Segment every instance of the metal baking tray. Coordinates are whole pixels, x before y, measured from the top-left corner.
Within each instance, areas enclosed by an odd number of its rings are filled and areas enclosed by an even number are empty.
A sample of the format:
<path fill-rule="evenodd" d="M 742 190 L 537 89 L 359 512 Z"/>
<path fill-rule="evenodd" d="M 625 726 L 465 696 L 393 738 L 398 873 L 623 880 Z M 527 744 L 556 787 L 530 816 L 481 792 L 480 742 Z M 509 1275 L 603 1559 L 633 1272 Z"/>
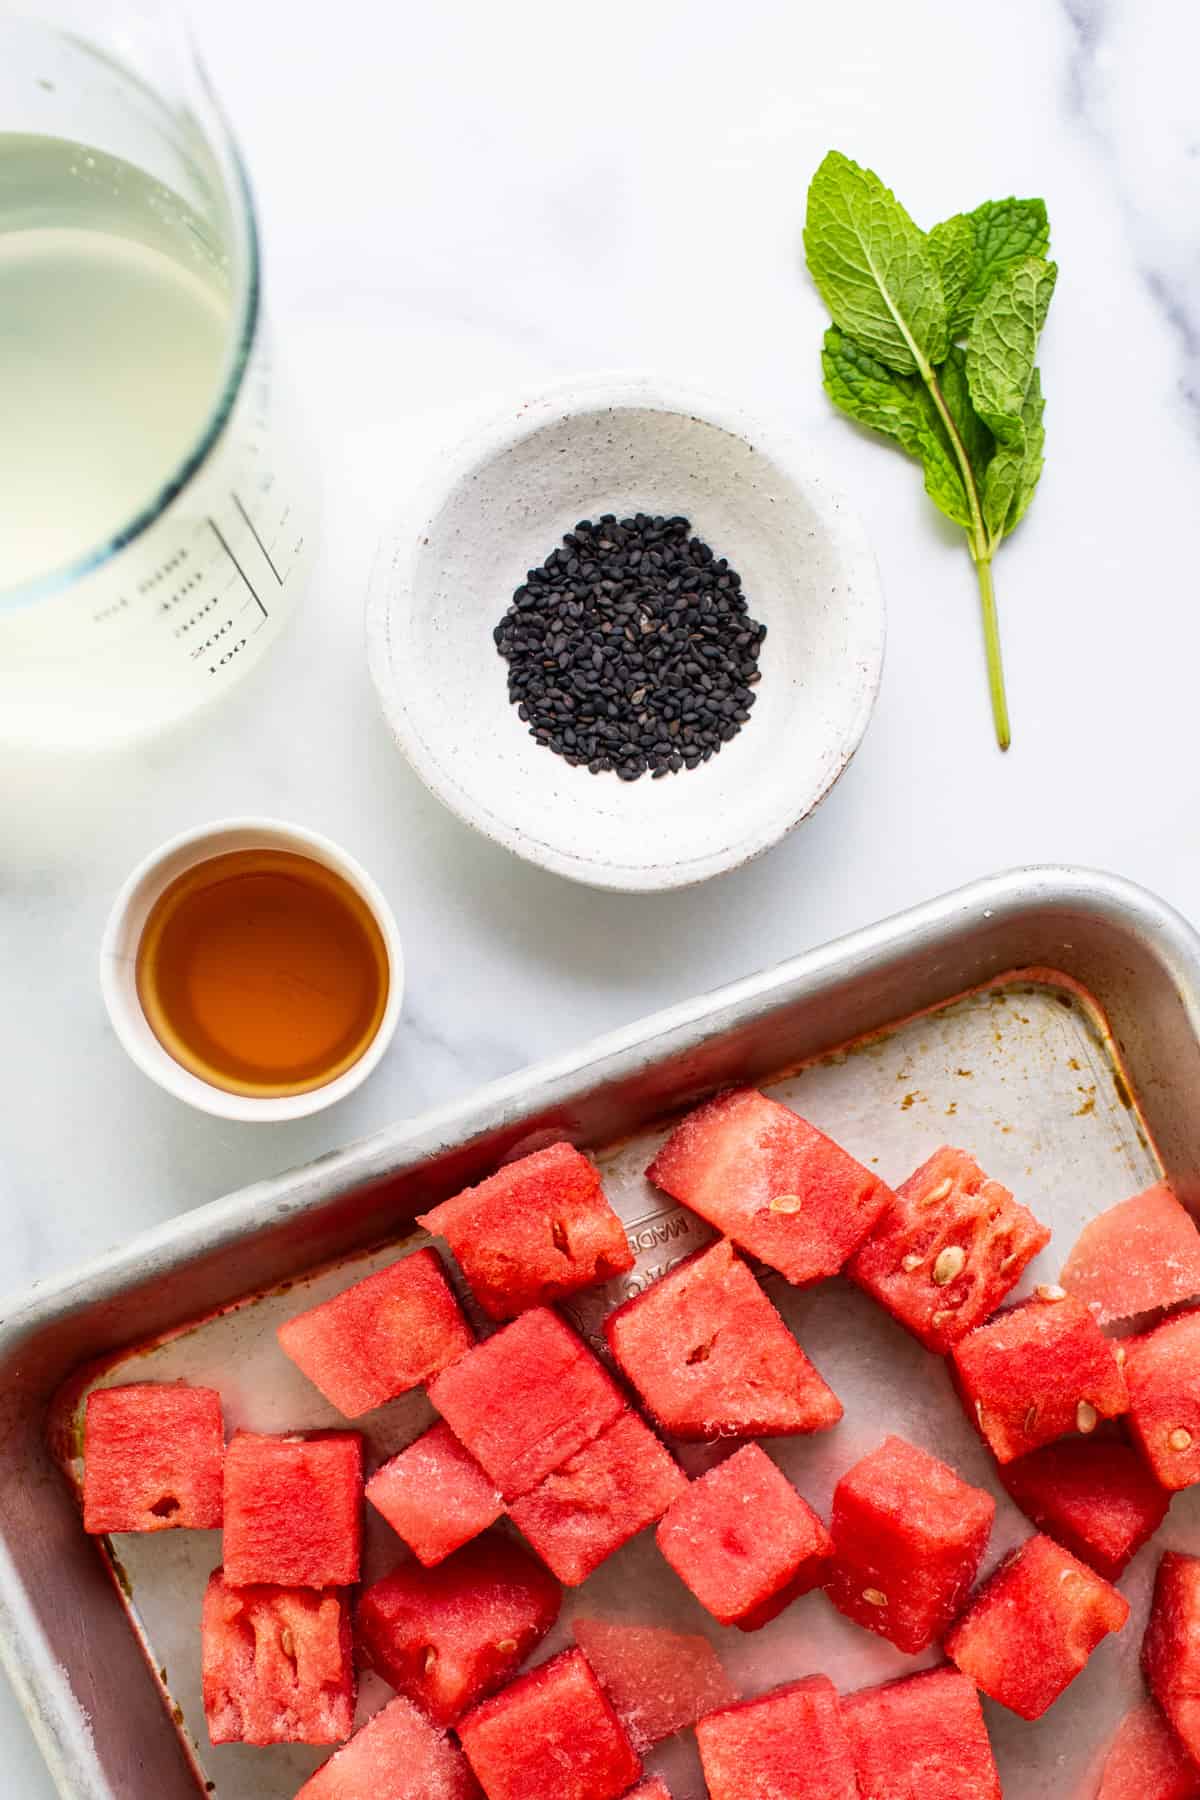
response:
<path fill-rule="evenodd" d="M 1165 1172 L 1184 1201 L 1200 1212 L 1200 940 L 1180 917 L 1144 891 L 1104 875 L 1050 867 L 981 882 L 495 1084 L 462 1101 L 191 1213 L 0 1307 L 0 1650 L 62 1794 L 73 1800 L 190 1800 L 206 1788 L 224 1800 L 285 1800 L 324 1753 L 209 1748 L 199 1709 L 197 1606 L 205 1575 L 220 1558 L 216 1534 L 170 1533 L 114 1540 L 112 1561 L 85 1535 L 65 1472 L 72 1411 L 89 1382 L 184 1374 L 220 1384 L 231 1421 L 273 1429 L 327 1424 L 330 1414 L 273 1347 L 276 1322 L 413 1241 L 411 1217 L 520 1150 L 563 1134 L 596 1153 L 639 1259 L 634 1281 L 646 1282 L 701 1240 L 705 1228 L 648 1188 L 641 1173 L 671 1114 L 731 1081 L 767 1084 L 896 1181 L 940 1141 L 961 1142 L 1055 1228 L 1055 1240 L 1029 1278 L 1051 1279 L 1084 1218 Z M 836 1475 L 887 1428 L 906 1432 L 1000 1494 L 940 1366 L 863 1297 L 838 1280 L 799 1296 L 775 1281 L 771 1293 L 848 1408 L 837 1431 L 772 1447 L 813 1503 L 826 1508 Z M 748 1693 L 819 1668 L 845 1689 L 920 1665 L 842 1620 L 815 1594 L 751 1638 L 704 1623 L 643 1538 L 615 1556 L 566 1609 L 653 1607 L 718 1637 L 734 1678 Z M 1123 1581 L 1135 1617 L 1043 1721 L 1031 1727 L 987 1703 L 1008 1800 L 1080 1793 L 1101 1742 L 1137 1689 L 1137 1657 L 1155 1551 L 1148 1549 Z M 369 1419 L 369 1452 L 378 1458 L 424 1426 L 426 1402 L 411 1396 Z M 680 1740 L 653 1762 L 679 1800 L 703 1796 L 693 1749 Z M 1200 1548 L 1197 1490 L 1177 1498 L 1165 1535 L 1176 1547 Z M 1029 1530 L 1002 1498 L 991 1558 Z M 628 1285 L 583 1299 L 576 1321 L 589 1332 Z M 369 1552 L 374 1567 L 398 1549 L 378 1520 Z"/>

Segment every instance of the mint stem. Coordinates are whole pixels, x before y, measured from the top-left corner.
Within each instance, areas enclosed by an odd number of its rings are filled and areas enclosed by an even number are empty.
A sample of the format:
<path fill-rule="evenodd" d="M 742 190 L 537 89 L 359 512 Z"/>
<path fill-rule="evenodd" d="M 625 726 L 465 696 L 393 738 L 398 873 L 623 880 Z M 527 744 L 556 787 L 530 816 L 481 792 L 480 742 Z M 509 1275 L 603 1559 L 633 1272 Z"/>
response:
<path fill-rule="evenodd" d="M 1006 694 L 996 601 L 992 574 L 991 555 L 976 559 L 976 568 L 979 584 L 989 687 L 997 743 L 1001 751 L 1007 751 L 1012 743 Z"/>

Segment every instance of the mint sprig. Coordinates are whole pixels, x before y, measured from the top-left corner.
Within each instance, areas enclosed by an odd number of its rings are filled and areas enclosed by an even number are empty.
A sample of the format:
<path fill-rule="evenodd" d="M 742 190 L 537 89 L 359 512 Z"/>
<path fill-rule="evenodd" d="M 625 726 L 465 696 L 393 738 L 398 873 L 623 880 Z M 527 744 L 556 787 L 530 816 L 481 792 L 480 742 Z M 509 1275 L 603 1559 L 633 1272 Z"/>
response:
<path fill-rule="evenodd" d="M 804 238 L 809 270 L 835 322 L 825 335 L 822 356 L 824 384 L 834 404 L 858 422 L 888 436 L 923 466 L 927 493 L 942 512 L 965 530 L 979 583 L 993 718 L 1001 750 L 1011 743 L 992 570 L 995 551 L 1028 510 L 1041 473 L 1044 452 L 1043 399 L 1035 355 L 1058 273 L 1047 257 L 1049 229 L 1044 201 L 1037 199 L 991 201 L 922 232 L 877 176 L 834 150 L 823 160 L 810 185 Z"/>

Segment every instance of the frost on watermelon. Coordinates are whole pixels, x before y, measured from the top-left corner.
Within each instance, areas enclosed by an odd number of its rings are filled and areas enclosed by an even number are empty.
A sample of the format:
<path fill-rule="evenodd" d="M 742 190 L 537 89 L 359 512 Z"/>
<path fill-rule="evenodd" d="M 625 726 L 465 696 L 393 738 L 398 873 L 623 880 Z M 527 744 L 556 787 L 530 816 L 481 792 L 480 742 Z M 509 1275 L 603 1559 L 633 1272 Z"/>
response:
<path fill-rule="evenodd" d="M 701 1635 L 678 1633 L 665 1627 L 577 1616 L 573 1622 L 574 1636 L 609 1697 L 636 1750 L 640 1752 L 696 1723 L 704 1714 L 730 1705 L 738 1698 L 710 1641 Z"/>
<path fill-rule="evenodd" d="M 1000 1477 L 1009 1495 L 1034 1525 L 1111 1581 L 1116 1581 L 1132 1558 L 1163 1524 L 1170 1498 L 1133 1449 L 1121 1441 L 1105 1438 L 1071 1438 L 1043 1447 L 1001 1468 Z"/>
<path fill-rule="evenodd" d="M 1034 1299 L 1001 1313 L 992 1322 L 979 1327 L 954 1347 L 952 1354 L 957 1381 L 967 1409 L 999 1461 L 1004 1464 L 1071 1432 L 1091 1433 L 1100 1419 L 1121 1416 L 1129 1408 L 1126 1383 L 1114 1346 L 1105 1338 L 1086 1306 L 1049 1286 Z"/>
<path fill-rule="evenodd" d="M 292 1318 L 277 1329 L 281 1348 L 331 1404 L 347 1417 L 357 1417 L 430 1380 L 471 1348 L 475 1337 L 447 1280 L 441 1260 L 432 1249 L 423 1249 L 358 1282 L 327 1301 Z"/>
<path fill-rule="evenodd" d="M 987 1695 L 1027 1720 L 1039 1719 L 1083 1670 L 1092 1652 L 1108 1634 L 1121 1630 L 1129 1617 L 1129 1604 L 1110 1584 L 1046 1536 L 1032 1537 L 1005 1561 L 974 1598 L 973 1603 L 945 1639 L 946 1655 Z"/>
<path fill-rule="evenodd" d="M 590 1160 L 569 1144 L 559 1143 L 526 1156 L 418 1218 L 431 1233 L 446 1238 L 481 1308 L 494 1320 L 507 1320 L 532 1307 L 547 1305 L 633 1269 L 634 1261 L 622 1223 L 605 1198 L 599 1173 Z"/>
<path fill-rule="evenodd" d="M 1162 1487 L 1174 1492 L 1200 1482 L 1200 1311 L 1192 1311 L 1167 1321 L 1144 1337 L 1125 1341 L 1125 1377 L 1129 1394 L 1130 1425 L 1134 1439 Z"/>
<path fill-rule="evenodd" d="M 404 1698 L 397 1698 L 374 1716 L 302 1786 L 294 1800 L 480 1800 L 480 1790 L 461 1751 Z"/>
<path fill-rule="evenodd" d="M 1149 1688 L 1190 1757 L 1200 1763 L 1200 1558 L 1169 1551 L 1163 1555 L 1158 1568 L 1149 1622 L 1143 1645 L 1143 1664 Z"/>
<path fill-rule="evenodd" d="M 1141 1194 L 1112 1207 L 1088 1223 L 1071 1252 L 1061 1277 L 1062 1287 L 1090 1308 L 1100 1325 L 1168 1307 L 1200 1295 L 1200 1230 L 1166 1183 L 1159 1183 Z"/>
<path fill-rule="evenodd" d="M 847 1152 L 790 1109 L 755 1090 L 745 1089 L 722 1094 L 682 1120 L 646 1171 L 650 1179 L 752 1255 L 783 1274 L 793 1285 L 806 1286 L 837 1273 L 894 1198 L 889 1188 Z"/>
<path fill-rule="evenodd" d="M 755 1278 L 726 1238 L 687 1259 L 607 1317 L 604 1330 L 614 1357 L 661 1428 L 679 1439 L 705 1440 L 728 1436 L 765 1436 L 814 1432 L 838 1423 L 844 1409 L 812 1365 Z"/>
<path fill-rule="evenodd" d="M 359 1642 L 371 1667 L 395 1689 L 418 1704 L 437 1725 L 449 1725 L 478 1700 L 505 1683 L 553 1626 L 562 1601 L 559 1585 L 524 1548 L 502 1533 L 492 1532 L 476 1539 L 432 1570 L 410 1560 L 363 1592 L 355 1621 Z"/>
<path fill-rule="evenodd" d="M 843 1718 L 852 1748 L 862 1800 L 1001 1800 L 1000 1782 L 975 1685 L 955 1669 L 939 1668 L 850 1695 L 842 1701 Z"/>
<path fill-rule="evenodd" d="M 928 1348 L 940 1355 L 995 1311 L 1035 1255 L 1050 1241 L 1050 1233 L 1002 1184 L 987 1177 L 972 1157 L 958 1149 L 943 1146 L 898 1189 L 894 1201 L 847 1266 L 846 1273 Z"/>
<path fill-rule="evenodd" d="M 991 1495 L 966 1483 L 943 1462 L 901 1439 L 889 1436 L 879 1448 L 855 1464 L 839 1481 L 834 1497 L 831 1525 L 835 1556 L 824 1581 L 829 1598 L 842 1614 L 912 1654 L 938 1639 L 965 1602 L 987 1545 L 996 1507 Z"/>
<path fill-rule="evenodd" d="M 629 1411 L 509 1508 L 512 1520 L 558 1579 L 568 1586 L 578 1586 L 606 1559 L 643 1529 L 656 1522 L 687 1485 L 687 1478 L 647 1425 L 633 1411 Z"/>
<path fill-rule="evenodd" d="M 348 1585 L 358 1580 L 361 1553 L 362 1441 L 358 1433 L 329 1433 L 306 1438 L 237 1432 L 226 1453 L 224 1492 L 224 1563 L 226 1579 L 235 1586 L 261 1583 L 319 1588 Z"/>
<path fill-rule="evenodd" d="M 828 1532 L 819 1517 L 758 1445 L 748 1445 L 692 1483 L 672 1505 L 658 1528 L 657 1541 L 663 1555 L 695 1597 L 720 1623 L 755 1631 L 778 1615 L 791 1600 L 822 1582 L 832 1546 Z"/>
<path fill-rule="evenodd" d="M 642 1767 L 617 1716 L 582 1652 L 576 1648 L 563 1652 L 480 1705 L 460 1722 L 459 1733 L 465 1752 L 489 1800 L 618 1800 L 638 1780 Z"/>
<path fill-rule="evenodd" d="M 615 1382 L 579 1337 L 552 1310 L 540 1308 L 527 1312 L 475 1348 L 431 1384 L 429 1397 L 457 1436 L 509 1501 L 526 1494 L 614 1422 L 627 1405 Z"/>
<path fill-rule="evenodd" d="M 762 1697 L 706 1716 L 695 1729 L 710 1800 L 810 1800 L 860 1800 L 851 1750 L 836 1690 L 826 1677 L 818 1675 L 778 1688 Z"/>
<path fill-rule="evenodd" d="M 222 1524 L 222 1481 L 224 1438 L 220 1396 L 215 1390 L 175 1384 L 144 1383 L 92 1391 L 88 1398 L 85 1415 L 83 1502 L 85 1530 L 90 1533 L 151 1532 L 172 1528 L 216 1529 Z"/>
<path fill-rule="evenodd" d="M 498 1490 L 444 1422 L 440 1422 L 383 1465 L 367 1483 L 364 1495 L 425 1566 L 434 1566 L 495 1523 L 505 1510 Z"/>
<path fill-rule="evenodd" d="M 1197 1800 L 1200 1795 L 1200 1770 L 1187 1754 L 1154 1700 L 1145 1701 L 1135 1707 L 1126 1715 L 1110 1745 L 1095 1800 Z"/>
<path fill-rule="evenodd" d="M 350 1621 L 344 1597 L 335 1591 L 265 1586 L 231 1587 L 218 1569 L 208 1583 L 202 1611 L 202 1681 L 204 1706 L 212 1743 L 242 1742 L 260 1746 L 284 1743 L 332 1744 L 348 1738 L 353 1728 L 355 1693 Z"/>

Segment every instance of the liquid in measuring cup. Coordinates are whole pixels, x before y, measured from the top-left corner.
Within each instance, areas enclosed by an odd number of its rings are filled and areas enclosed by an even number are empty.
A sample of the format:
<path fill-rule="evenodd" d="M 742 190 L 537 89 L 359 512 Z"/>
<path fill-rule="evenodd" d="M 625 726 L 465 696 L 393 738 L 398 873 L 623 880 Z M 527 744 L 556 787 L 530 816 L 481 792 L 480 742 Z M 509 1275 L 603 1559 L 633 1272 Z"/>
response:
<path fill-rule="evenodd" d="M 169 474 L 184 464 L 220 397 L 231 329 L 230 281 L 194 214 L 147 175 L 116 158 L 61 139 L 0 135 L 0 592 L 35 580 L 94 552 L 156 500 Z"/>

